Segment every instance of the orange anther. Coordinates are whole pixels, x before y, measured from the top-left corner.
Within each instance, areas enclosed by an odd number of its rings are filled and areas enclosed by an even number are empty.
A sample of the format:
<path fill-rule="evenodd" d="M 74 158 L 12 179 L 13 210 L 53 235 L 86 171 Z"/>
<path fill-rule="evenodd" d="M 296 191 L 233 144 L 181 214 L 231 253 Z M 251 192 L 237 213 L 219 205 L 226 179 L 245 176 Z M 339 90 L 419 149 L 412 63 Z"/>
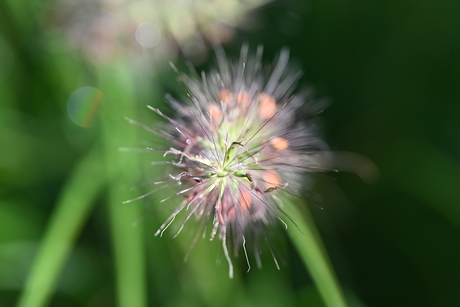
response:
<path fill-rule="evenodd" d="M 272 170 L 273 171 L 268 171 L 263 174 L 263 180 L 264 180 L 267 187 L 279 186 L 282 182 L 277 172 Z"/>
<path fill-rule="evenodd" d="M 211 117 L 214 122 L 220 122 L 222 118 L 222 114 L 220 110 L 216 105 L 212 104 L 211 103 L 208 110 Z"/>
<path fill-rule="evenodd" d="M 276 102 L 274 98 L 264 93 L 261 93 L 259 97 L 259 103 L 260 101 L 259 107 L 259 111 L 260 115 L 263 119 L 267 119 L 272 117 L 276 112 L 277 111 Z"/>
<path fill-rule="evenodd" d="M 233 95 L 228 89 L 224 89 L 219 92 L 219 97 L 221 101 L 228 104 L 232 102 L 233 96 Z"/>
<path fill-rule="evenodd" d="M 246 191 L 241 191 L 241 193 L 239 197 L 239 203 L 244 211 L 248 211 L 250 209 L 252 201 L 250 192 Z"/>
<path fill-rule="evenodd" d="M 237 96 L 237 103 L 244 106 L 248 105 L 249 101 L 249 96 L 247 92 L 241 91 L 243 92 L 239 92 Z"/>
<path fill-rule="evenodd" d="M 227 216 L 231 221 L 235 221 L 236 214 L 235 211 L 235 207 L 232 206 L 227 212 Z"/>
<path fill-rule="evenodd" d="M 275 148 L 279 150 L 284 150 L 288 148 L 289 146 L 289 141 L 286 139 L 280 137 L 276 137 L 270 140 L 270 144 Z"/>

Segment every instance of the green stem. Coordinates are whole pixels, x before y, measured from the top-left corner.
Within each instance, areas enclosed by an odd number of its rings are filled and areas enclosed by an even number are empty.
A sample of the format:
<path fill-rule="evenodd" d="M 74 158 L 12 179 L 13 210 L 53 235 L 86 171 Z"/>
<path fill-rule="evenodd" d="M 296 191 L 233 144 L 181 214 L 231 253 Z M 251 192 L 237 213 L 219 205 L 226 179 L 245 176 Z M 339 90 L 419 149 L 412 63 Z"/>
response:
<path fill-rule="evenodd" d="M 100 71 L 100 80 L 101 88 L 106 95 L 104 113 L 102 138 L 105 147 L 104 156 L 107 178 L 110 184 L 108 194 L 108 206 L 111 222 L 111 229 L 115 266 L 118 307 L 142 307 L 147 305 L 144 230 L 144 224 L 141 223 L 134 228 L 133 223 L 142 217 L 140 203 L 123 204 L 123 202 L 134 197 L 129 188 L 138 184 L 134 175 L 139 169 L 136 154 L 119 153 L 118 148 L 128 146 L 136 143 L 137 134 L 134 129 L 138 129 L 124 120 L 125 116 L 131 117 L 135 112 L 135 95 L 134 82 L 129 67 L 121 63 L 116 63 Z"/>
<path fill-rule="evenodd" d="M 93 201 L 104 184 L 104 176 L 102 175 L 100 154 L 97 148 L 94 148 L 80 163 L 76 168 L 72 176 L 64 188 L 48 226 L 33 264 L 23 292 L 17 307 L 37 307 L 44 306 L 48 304 L 63 266 L 70 253 L 75 241 L 93 206 Z"/>
<path fill-rule="evenodd" d="M 317 229 L 311 216 L 307 209 L 303 210 L 300 209 L 300 204 L 291 203 L 283 200 L 286 205 L 285 210 L 287 214 L 295 219 L 295 224 L 291 221 L 287 220 L 288 228 L 288 233 L 292 241 L 309 271 L 315 283 L 318 290 L 324 301 L 326 306 L 331 307 L 346 307 L 347 304 L 328 257 Z"/>

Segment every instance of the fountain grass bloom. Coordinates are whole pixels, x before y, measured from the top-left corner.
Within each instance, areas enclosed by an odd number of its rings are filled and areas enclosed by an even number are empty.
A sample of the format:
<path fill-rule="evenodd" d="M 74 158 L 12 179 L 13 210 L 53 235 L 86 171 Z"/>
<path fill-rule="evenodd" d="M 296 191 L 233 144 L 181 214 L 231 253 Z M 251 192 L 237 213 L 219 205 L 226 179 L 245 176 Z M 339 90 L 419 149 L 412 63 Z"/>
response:
<path fill-rule="evenodd" d="M 304 186 L 305 173 L 320 171 L 318 159 L 321 155 L 322 142 L 316 137 L 316 127 L 311 115 L 321 110 L 314 110 L 307 94 L 292 94 L 301 72 L 288 69 L 289 52 L 283 49 L 271 69 L 261 65 L 262 47 L 252 57 L 248 51 L 248 46 L 243 46 L 238 63 L 229 62 L 221 49 L 217 50 L 218 69 L 200 77 L 196 74 L 192 77 L 179 73 L 180 78 L 188 90 L 188 101 L 180 102 L 167 97 L 175 113 L 171 118 L 158 109 L 149 107 L 165 120 L 163 126 L 153 132 L 170 142 L 170 148 L 164 151 L 164 157 L 171 157 L 172 172 L 168 174 L 168 180 L 160 182 L 167 186 L 175 185 L 182 188 L 175 194 L 183 200 L 155 234 L 160 235 L 180 216 L 182 220 L 176 234 L 181 232 L 189 219 L 194 216 L 201 222 L 197 238 L 208 222 L 213 224 L 208 231 L 211 240 L 217 237 L 221 240 L 224 253 L 229 265 L 229 276 L 234 276 L 231 255 L 238 254 L 241 247 L 250 268 L 247 252 L 248 243 L 255 250 L 256 261 L 260 265 L 260 245 L 256 238 L 267 238 L 267 227 L 271 227 L 277 222 L 286 225 L 283 221 L 282 198 L 297 194 L 297 189 Z M 277 267 L 278 263 L 268 240 L 259 240 L 267 243 Z M 303 108 L 310 109 L 306 114 Z"/>

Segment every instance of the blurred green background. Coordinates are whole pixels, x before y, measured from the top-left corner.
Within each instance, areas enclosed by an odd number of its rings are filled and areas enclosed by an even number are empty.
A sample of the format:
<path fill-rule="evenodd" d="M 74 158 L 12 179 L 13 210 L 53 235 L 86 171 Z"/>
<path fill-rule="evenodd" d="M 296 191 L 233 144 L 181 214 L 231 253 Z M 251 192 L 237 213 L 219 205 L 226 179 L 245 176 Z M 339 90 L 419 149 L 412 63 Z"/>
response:
<path fill-rule="evenodd" d="M 237 58 L 242 44 L 247 41 L 253 50 L 259 43 L 265 46 L 264 58 L 269 63 L 284 45 L 290 48 L 292 61 L 305 72 L 299 84 L 315 88 L 316 96 L 328 99 L 330 105 L 322 115 L 324 138 L 333 150 L 357 153 L 371 159 L 380 170 L 379 178 L 367 183 L 351 171 L 318 178 L 316 188 L 323 210 L 309 206 L 350 306 L 457 306 L 460 302 L 460 159 L 460 92 L 460 1 L 274 1 L 259 7 L 262 2 L 248 1 L 238 6 L 224 0 L 227 6 L 206 7 L 212 12 L 200 13 L 201 0 L 189 7 L 183 1 L 163 12 L 155 8 L 156 1 L 113 1 L 68 3 L 64 1 L 1 1 L 0 8 L 0 306 L 66 306 L 324 306 L 296 250 L 282 232 L 274 241 L 283 259 L 281 271 L 276 270 L 269 255 L 263 255 L 264 269 L 253 268 L 247 275 L 244 259 L 238 259 L 236 279 L 228 280 L 226 262 L 219 263 L 219 243 L 200 240 L 187 263 L 182 262 L 192 238 L 187 235 L 172 240 L 172 231 L 161 238 L 152 236 L 168 214 L 167 205 L 156 211 L 162 193 L 123 206 L 122 202 L 152 190 L 150 185 L 132 188 L 162 177 L 163 169 L 149 165 L 161 156 L 150 153 L 119 152 L 119 147 L 150 147 L 162 142 L 140 128 L 126 122 L 125 116 L 154 127 L 158 118 L 145 105 L 168 109 L 163 95 L 168 91 L 179 97 L 184 93 L 167 61 L 171 60 L 184 72 L 188 58 L 201 70 L 214 66 L 213 53 L 205 47 L 221 39 L 230 58 Z M 134 26 L 150 20 L 161 15 L 163 27 L 146 23 L 147 35 Z M 53 284 L 56 277 L 56 288 L 51 291 L 31 285 Z M 199 22 L 187 19 L 189 8 Z M 44 266 L 32 269 L 38 258 Z M 362 159 L 351 168 L 358 170 Z"/>

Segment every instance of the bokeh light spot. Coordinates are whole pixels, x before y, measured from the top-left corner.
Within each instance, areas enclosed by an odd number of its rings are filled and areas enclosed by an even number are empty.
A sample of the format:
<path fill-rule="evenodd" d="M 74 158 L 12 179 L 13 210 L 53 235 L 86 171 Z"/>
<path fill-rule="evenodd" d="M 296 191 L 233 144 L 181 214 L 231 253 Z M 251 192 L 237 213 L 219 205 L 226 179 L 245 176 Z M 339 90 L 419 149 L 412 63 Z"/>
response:
<path fill-rule="evenodd" d="M 97 113 L 99 109 L 104 96 L 102 92 L 98 89 L 93 87 L 81 87 L 72 93 L 68 101 L 68 106 L 67 106 L 69 117 L 78 125 L 82 127 L 90 127 L 92 124 Z"/>
<path fill-rule="evenodd" d="M 144 22 L 139 25 L 136 29 L 135 36 L 137 41 L 142 47 L 147 48 L 152 48 L 156 46 L 159 42 L 160 40 L 160 35 L 161 35 L 159 27 L 155 24 L 151 22 Z"/>

